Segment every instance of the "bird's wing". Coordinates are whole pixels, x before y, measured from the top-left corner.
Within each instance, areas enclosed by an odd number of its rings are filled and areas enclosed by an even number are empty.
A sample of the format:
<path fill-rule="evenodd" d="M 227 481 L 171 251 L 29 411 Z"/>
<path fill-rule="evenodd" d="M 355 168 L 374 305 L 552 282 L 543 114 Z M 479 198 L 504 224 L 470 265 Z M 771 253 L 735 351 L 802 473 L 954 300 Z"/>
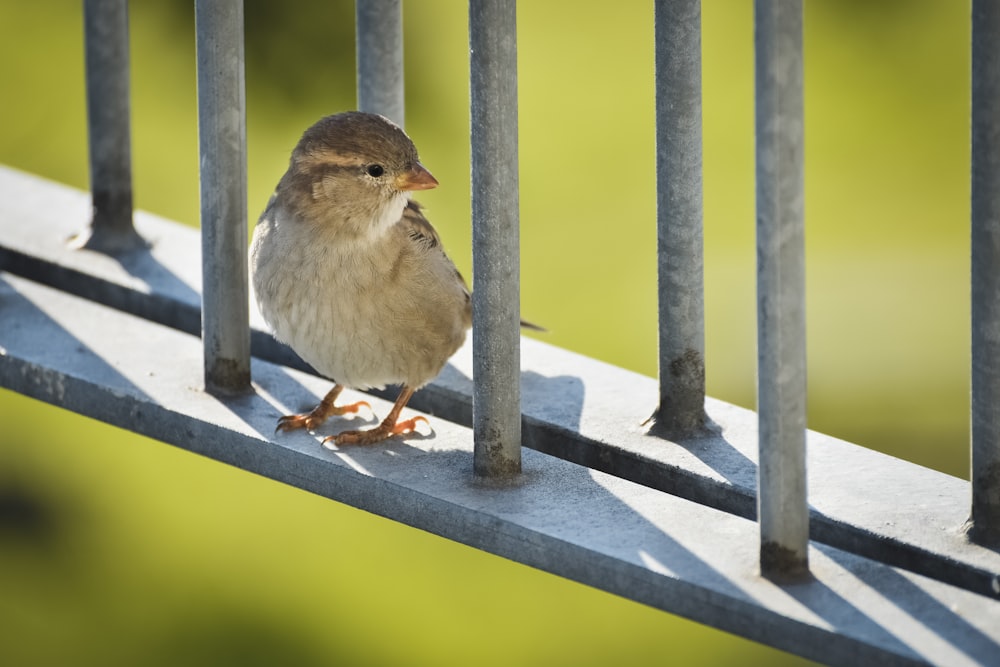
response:
<path fill-rule="evenodd" d="M 399 223 L 405 230 L 411 240 L 416 244 L 420 245 L 429 250 L 435 250 L 441 253 L 454 273 L 465 294 L 466 304 L 466 318 L 471 325 L 471 293 L 464 278 L 444 251 L 440 238 L 430 222 L 423 214 L 421 205 L 415 201 L 409 200 Z"/>
<path fill-rule="evenodd" d="M 410 238 L 416 242 L 424 245 L 429 248 L 439 248 L 444 253 L 438 234 L 422 212 L 422 207 L 419 203 L 410 200 L 405 208 L 400 223 L 405 227 Z M 522 319 L 520 322 L 521 328 L 542 332 L 548 331 L 542 327 Z M 456 275 L 465 289 L 467 296 L 472 297 L 467 284 L 458 270 L 454 269 Z"/>
<path fill-rule="evenodd" d="M 431 224 L 423 214 L 421 205 L 414 201 L 410 200 L 405 208 L 400 222 L 404 227 L 411 239 L 429 248 L 440 247 L 441 243 L 438 234 Z"/>
<path fill-rule="evenodd" d="M 445 258 L 451 266 L 466 292 L 469 292 L 467 284 L 462 276 L 445 252 L 437 232 L 423 214 L 421 205 L 411 200 L 407 204 L 399 224 L 403 226 L 411 240 L 429 249 L 437 249 Z"/>

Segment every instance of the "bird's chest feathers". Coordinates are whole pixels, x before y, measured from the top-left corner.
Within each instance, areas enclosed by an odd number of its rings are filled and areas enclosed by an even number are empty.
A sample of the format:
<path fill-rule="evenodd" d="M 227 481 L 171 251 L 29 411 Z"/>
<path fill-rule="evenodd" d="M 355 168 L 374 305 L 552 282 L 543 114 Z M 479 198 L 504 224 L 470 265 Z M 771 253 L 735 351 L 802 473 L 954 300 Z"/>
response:
<path fill-rule="evenodd" d="M 271 309 L 269 320 L 277 335 L 320 371 L 351 386 L 376 386 L 396 381 L 396 371 L 382 368 L 388 363 L 396 328 L 404 324 L 395 312 L 395 301 L 409 300 L 405 285 L 412 259 L 401 253 L 398 244 L 390 243 L 388 238 L 330 238 L 319 235 L 298 246 L 298 252 L 283 259 L 295 265 L 294 278 L 283 285 L 282 294 L 272 301 L 283 305 Z"/>
<path fill-rule="evenodd" d="M 363 238 L 329 243 L 315 243 L 307 248 L 301 267 L 306 279 L 304 296 L 315 300 L 317 308 L 333 314 L 335 319 L 356 329 L 377 316 L 378 291 L 384 291 L 399 271 L 402 258 L 380 239 Z"/>

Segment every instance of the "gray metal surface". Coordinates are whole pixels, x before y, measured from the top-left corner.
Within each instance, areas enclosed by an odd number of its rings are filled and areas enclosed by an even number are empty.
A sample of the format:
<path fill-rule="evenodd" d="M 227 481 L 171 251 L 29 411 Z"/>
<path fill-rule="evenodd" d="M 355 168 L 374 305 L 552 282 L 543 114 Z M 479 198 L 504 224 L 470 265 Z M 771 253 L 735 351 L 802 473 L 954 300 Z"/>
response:
<path fill-rule="evenodd" d="M 519 198 L 518 164 L 516 0 L 469 0 L 471 94 L 471 155 L 473 250 L 473 347 L 474 351 L 473 428 L 476 443 L 475 471 L 482 476 L 501 477 L 517 474 L 521 468 L 521 403 L 518 379 L 520 375 Z"/>
<path fill-rule="evenodd" d="M 211 391 L 238 392 L 248 390 L 250 380 L 250 358 L 247 244 L 247 218 L 246 115 L 244 69 L 244 25 L 242 0 L 196 0 L 196 36 L 197 40 L 201 208 L 203 276 L 202 327 L 205 363 L 204 382 Z"/>
<path fill-rule="evenodd" d="M 755 518 L 758 444 L 756 413 L 708 397 L 707 413 L 720 430 L 678 445 L 651 437 L 639 426 L 658 404 L 658 381 L 535 340 L 522 340 L 523 435 L 526 446 L 745 518 Z M 807 442 L 812 539 L 927 575 L 987 596 L 1000 596 L 1000 552 L 971 543 L 962 529 L 970 511 L 968 482 L 811 431 Z M 0 166 L 0 269 L 14 272 L 195 335 L 199 333 L 200 246 L 197 231 L 138 210 L 135 225 L 150 244 L 146 249 L 114 259 L 94 252 L 69 250 L 63 240 L 88 219 L 91 205 L 87 193 Z M 468 343 L 449 363 L 440 377 L 412 397 L 412 407 L 467 426 L 471 426 L 472 350 Z M 302 369 L 305 365 L 263 331 L 264 323 L 253 308 L 254 354 Z M 393 400 L 393 390 L 378 395 Z"/>
<path fill-rule="evenodd" d="M 754 16 L 755 52 L 758 365 L 759 456 L 758 513 L 761 535 L 761 567 L 767 574 L 780 577 L 804 576 L 808 569 L 809 514 L 806 493 L 806 385 L 803 151 L 802 45 L 802 1 L 756 0 Z"/>
<path fill-rule="evenodd" d="M 657 198 L 659 337 L 659 370 L 660 400 L 654 417 L 653 432 L 678 440 L 698 434 L 705 428 L 704 290 L 701 101 L 701 0 L 658 0 L 655 4 L 655 45 Z"/>
<path fill-rule="evenodd" d="M 356 45 L 358 109 L 366 112 L 382 114 L 403 128 L 405 117 L 403 43 L 402 11 L 401 0 L 356 0 Z"/>
<path fill-rule="evenodd" d="M 972 502 L 970 534 L 974 540 L 1000 547 L 1000 3 L 990 0 L 974 0 L 972 16 L 972 57 L 971 296 L 971 424 Z"/>
<path fill-rule="evenodd" d="M 1000 602 L 825 546 L 810 547 L 813 580 L 791 586 L 774 583 L 757 575 L 757 528 L 753 522 L 533 451 L 524 451 L 524 474 L 508 484 L 481 481 L 472 471 L 472 433 L 466 428 L 433 418 L 434 435 L 375 446 L 327 450 L 318 442 L 326 432 L 273 435 L 274 417 L 315 403 L 329 387 L 325 380 L 254 360 L 254 393 L 230 397 L 213 396 L 200 389 L 201 345 L 196 338 L 0 272 L 0 385 L 247 470 L 526 564 L 830 664 L 995 664 L 1000 651 Z M 620 406 L 584 406 L 582 422 L 617 412 Z M 384 413 L 390 404 L 373 399 L 375 413 Z M 348 392 L 347 401 L 362 397 Z"/>
<path fill-rule="evenodd" d="M 76 242 L 88 248 L 112 254 L 137 247 L 142 243 L 133 226 L 133 204 L 131 158 L 128 16 L 127 0 L 84 0 L 84 15 L 89 161 L 93 210 L 93 217 L 88 228 L 82 231 Z"/>

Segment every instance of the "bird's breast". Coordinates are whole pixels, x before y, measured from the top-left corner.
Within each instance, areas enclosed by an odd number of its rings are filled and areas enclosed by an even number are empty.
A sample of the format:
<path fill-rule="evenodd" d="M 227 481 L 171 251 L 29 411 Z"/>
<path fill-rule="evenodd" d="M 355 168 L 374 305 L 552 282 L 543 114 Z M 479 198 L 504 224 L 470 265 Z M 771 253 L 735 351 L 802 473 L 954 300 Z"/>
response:
<path fill-rule="evenodd" d="M 402 383 L 419 386 L 432 379 L 465 338 L 465 330 L 458 315 L 463 296 L 455 291 L 440 268 L 406 251 L 410 248 L 387 239 L 381 245 L 331 239 L 316 239 L 316 235 L 298 234 L 302 229 L 283 229 L 258 225 L 251 251 L 254 288 L 260 311 L 278 339 L 290 345 L 301 357 L 325 375 L 345 385 L 360 388 Z"/>

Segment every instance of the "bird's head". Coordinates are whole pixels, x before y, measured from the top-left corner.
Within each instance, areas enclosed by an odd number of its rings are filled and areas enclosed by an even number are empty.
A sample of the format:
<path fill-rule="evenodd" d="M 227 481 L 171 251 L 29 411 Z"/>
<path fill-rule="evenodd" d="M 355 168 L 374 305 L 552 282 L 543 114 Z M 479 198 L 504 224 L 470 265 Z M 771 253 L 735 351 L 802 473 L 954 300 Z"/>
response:
<path fill-rule="evenodd" d="M 439 183 L 420 162 L 415 145 L 401 128 L 382 116 L 361 112 L 346 112 L 325 117 L 306 130 L 293 152 L 289 173 L 302 204 L 307 204 L 312 211 L 310 217 L 339 227 L 345 232 L 367 236 L 382 233 L 399 219 L 411 192 L 435 188 Z"/>

